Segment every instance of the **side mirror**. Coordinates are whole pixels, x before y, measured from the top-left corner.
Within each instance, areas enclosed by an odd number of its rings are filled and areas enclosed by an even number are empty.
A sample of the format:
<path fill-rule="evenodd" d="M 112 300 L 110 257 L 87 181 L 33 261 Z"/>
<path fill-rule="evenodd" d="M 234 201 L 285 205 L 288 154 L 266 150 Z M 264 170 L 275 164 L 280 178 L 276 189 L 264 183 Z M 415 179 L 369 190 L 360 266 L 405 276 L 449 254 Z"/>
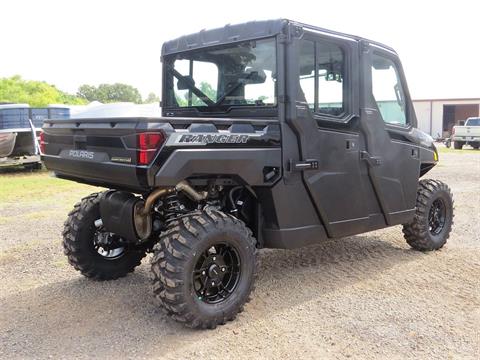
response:
<path fill-rule="evenodd" d="M 242 76 L 240 79 L 242 79 L 244 84 L 261 84 L 265 82 L 266 80 L 266 75 L 264 70 L 254 70 L 256 71 L 251 71 L 244 74 Z"/>

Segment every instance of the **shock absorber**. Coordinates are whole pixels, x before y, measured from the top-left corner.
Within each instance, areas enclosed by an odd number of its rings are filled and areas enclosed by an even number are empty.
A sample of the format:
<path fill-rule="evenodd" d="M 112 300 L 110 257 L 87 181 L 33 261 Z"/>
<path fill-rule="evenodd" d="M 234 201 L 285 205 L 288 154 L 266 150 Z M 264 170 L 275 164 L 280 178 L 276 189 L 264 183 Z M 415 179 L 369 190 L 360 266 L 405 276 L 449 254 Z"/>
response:
<path fill-rule="evenodd" d="M 176 217 L 178 213 L 182 212 L 184 207 L 183 206 L 180 202 L 178 198 L 177 194 L 171 194 L 167 196 L 163 199 L 164 205 L 164 212 L 165 220 L 169 221 Z"/>

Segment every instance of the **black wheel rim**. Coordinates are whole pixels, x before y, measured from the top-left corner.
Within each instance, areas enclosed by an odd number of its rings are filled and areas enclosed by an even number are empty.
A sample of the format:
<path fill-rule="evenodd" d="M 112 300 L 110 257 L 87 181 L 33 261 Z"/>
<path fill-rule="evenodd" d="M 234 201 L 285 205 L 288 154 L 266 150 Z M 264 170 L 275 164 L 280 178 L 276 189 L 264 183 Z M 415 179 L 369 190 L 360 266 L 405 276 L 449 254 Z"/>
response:
<path fill-rule="evenodd" d="M 441 199 L 437 199 L 433 201 L 433 202 L 429 212 L 429 230 L 432 235 L 439 235 L 443 230 L 445 226 L 446 220 L 446 207 L 444 201 Z"/>
<path fill-rule="evenodd" d="M 121 257 L 125 254 L 125 247 L 121 245 L 123 245 L 123 239 L 116 234 L 104 231 L 103 227 L 101 226 L 96 228 L 94 235 L 93 242 L 94 249 L 98 255 L 107 260 L 113 260 L 117 259 Z"/>
<path fill-rule="evenodd" d="M 225 301 L 234 291 L 238 284 L 240 278 L 241 268 L 240 258 L 236 249 L 230 245 L 225 243 L 220 243 L 210 247 L 201 254 L 196 263 L 193 273 L 193 285 L 195 293 L 198 299 L 206 303 L 213 304 L 219 303 Z"/>

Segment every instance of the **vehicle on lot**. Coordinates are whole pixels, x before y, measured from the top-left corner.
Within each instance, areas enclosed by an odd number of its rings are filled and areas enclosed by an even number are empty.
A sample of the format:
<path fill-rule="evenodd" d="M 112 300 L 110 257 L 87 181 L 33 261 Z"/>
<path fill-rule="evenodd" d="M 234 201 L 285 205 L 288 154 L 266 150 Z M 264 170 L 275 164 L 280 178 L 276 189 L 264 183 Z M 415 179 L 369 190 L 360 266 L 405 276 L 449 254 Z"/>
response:
<path fill-rule="evenodd" d="M 480 117 L 469 117 L 465 122 L 464 126 L 454 126 L 452 132 L 452 136 L 451 138 L 454 144 L 454 149 L 461 149 L 465 145 L 471 145 L 475 149 L 479 149 L 480 145 Z"/>
<path fill-rule="evenodd" d="M 26 104 L 0 104 L 0 167 L 13 166 L 20 165 L 33 168 L 37 168 L 41 167 L 40 156 L 39 157 L 37 136 L 40 132 L 44 120 L 48 118 L 53 119 L 64 119 L 69 117 L 69 111 L 68 107 L 51 106 L 44 108 L 32 108 Z"/>
<path fill-rule="evenodd" d="M 104 118 L 46 121 L 41 141 L 44 162 L 58 177 L 109 188 L 106 192 L 92 194 L 79 202 L 68 216 L 63 234 L 65 252 L 71 264 L 85 276 L 99 280 L 115 279 L 133 271 L 148 251 L 154 252 L 151 264 L 153 293 L 169 315 L 193 328 L 212 328 L 234 318 L 248 300 L 253 287 L 257 250 L 261 248 L 293 248 L 400 224 L 407 242 L 414 250 L 429 251 L 441 248 L 447 240 L 452 227 L 453 207 L 450 189 L 442 182 L 420 178 L 437 164 L 438 156 L 431 137 L 416 128 L 417 122 L 399 58 L 392 48 L 373 41 L 287 20 L 273 20 L 234 25 L 182 37 L 165 43 L 162 49 L 163 75 L 162 118 Z"/>

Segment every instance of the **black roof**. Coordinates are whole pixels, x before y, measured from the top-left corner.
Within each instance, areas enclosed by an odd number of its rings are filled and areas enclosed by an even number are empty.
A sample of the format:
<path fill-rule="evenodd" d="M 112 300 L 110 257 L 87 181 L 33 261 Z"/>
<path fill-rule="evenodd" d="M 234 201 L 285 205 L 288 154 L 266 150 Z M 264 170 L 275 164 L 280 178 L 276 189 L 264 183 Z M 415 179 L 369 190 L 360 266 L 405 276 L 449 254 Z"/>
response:
<path fill-rule="evenodd" d="M 364 40 L 395 53 L 395 51 L 390 47 L 380 43 L 357 36 L 330 30 L 286 19 L 277 19 L 273 20 L 253 21 L 240 24 L 230 25 L 219 28 L 207 30 L 201 30 L 200 32 L 184 36 L 165 42 L 162 47 L 162 56 L 215 45 L 220 45 L 240 41 L 245 41 L 272 36 L 282 33 L 284 29 L 289 23 L 305 29 L 322 33 L 333 36 L 357 41 Z"/>

